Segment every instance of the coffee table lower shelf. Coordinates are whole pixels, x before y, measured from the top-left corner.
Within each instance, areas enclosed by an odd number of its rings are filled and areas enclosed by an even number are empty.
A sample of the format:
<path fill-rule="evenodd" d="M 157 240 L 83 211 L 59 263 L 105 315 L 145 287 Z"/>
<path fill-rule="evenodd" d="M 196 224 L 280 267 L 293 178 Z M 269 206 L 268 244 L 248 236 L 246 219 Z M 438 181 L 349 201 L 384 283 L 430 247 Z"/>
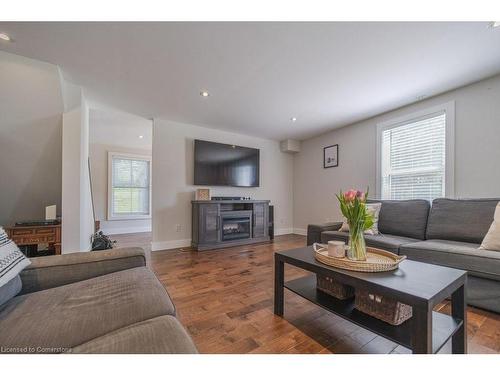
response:
<path fill-rule="evenodd" d="M 394 326 L 361 312 L 355 309 L 353 300 L 344 301 L 336 299 L 316 289 L 316 275 L 312 275 L 285 282 L 284 287 L 315 304 L 359 326 L 371 331 L 392 341 L 410 349 L 412 348 L 411 335 L 411 319 L 398 326 Z M 463 324 L 462 320 L 456 319 L 448 315 L 437 312 L 433 312 L 432 317 L 432 345 L 433 353 L 437 353 Z"/>

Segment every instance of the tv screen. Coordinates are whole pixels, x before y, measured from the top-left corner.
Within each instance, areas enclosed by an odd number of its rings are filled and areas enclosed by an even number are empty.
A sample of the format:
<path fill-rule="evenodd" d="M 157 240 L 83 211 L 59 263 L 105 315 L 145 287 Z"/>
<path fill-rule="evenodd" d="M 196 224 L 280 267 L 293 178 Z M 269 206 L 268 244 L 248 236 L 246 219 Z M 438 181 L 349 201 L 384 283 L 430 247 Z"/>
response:
<path fill-rule="evenodd" d="M 194 185 L 201 185 L 223 186 L 246 187 L 259 187 L 259 162 L 260 156 L 259 149 L 250 148 L 227 144 L 216 143 L 200 140 L 195 140 L 194 149 L 194 157 L 195 161 L 194 170 Z"/>

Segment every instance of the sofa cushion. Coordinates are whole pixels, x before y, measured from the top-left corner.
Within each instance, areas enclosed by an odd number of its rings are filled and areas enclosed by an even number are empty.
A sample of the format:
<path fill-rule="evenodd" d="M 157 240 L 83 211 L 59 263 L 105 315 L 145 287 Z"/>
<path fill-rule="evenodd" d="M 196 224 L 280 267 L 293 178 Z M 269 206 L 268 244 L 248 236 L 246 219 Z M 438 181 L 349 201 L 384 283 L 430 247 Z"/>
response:
<path fill-rule="evenodd" d="M 399 254 L 399 249 L 401 245 L 409 243 L 419 241 L 415 239 L 407 237 L 391 235 L 383 234 L 379 234 L 381 235 L 365 236 L 365 240 L 368 247 L 369 246 L 385 250 L 390 251 L 396 254 Z"/>
<path fill-rule="evenodd" d="M 400 246 L 400 255 L 407 255 L 408 259 L 434 264 L 456 268 L 468 271 L 472 275 L 488 278 L 496 280 L 500 280 L 500 252 L 491 251 L 478 249 L 479 245 L 466 242 L 461 242 L 445 240 L 426 240 L 428 241 L 416 242 L 407 244 Z"/>
<path fill-rule="evenodd" d="M 467 304 L 473 306 L 500 313 L 500 289 L 498 281 L 494 280 L 469 276 L 467 280 L 466 294 L 467 296 Z"/>
<path fill-rule="evenodd" d="M 146 258 L 144 249 L 136 247 L 129 248 L 118 248 L 100 251 L 80 252 L 58 255 L 38 257 L 32 258 L 32 263 L 21 272 L 22 286 L 21 294 L 25 294 L 73 283 L 115 272 L 121 271 L 135 267 L 142 267 L 146 265 Z"/>
<path fill-rule="evenodd" d="M 378 235 L 365 235 L 365 241 L 367 246 L 374 247 L 393 252 L 393 253 L 398 254 L 399 248 L 402 244 L 419 241 L 412 238 L 390 235 L 380 234 Z M 321 238 L 321 243 L 326 243 L 331 240 L 338 240 L 345 241 L 347 244 L 349 234 L 345 232 L 335 231 L 327 231 L 322 233 Z"/>
<path fill-rule="evenodd" d="M 457 200 L 442 198 L 434 199 L 429 216 L 426 238 L 475 243 L 480 244 L 488 231 L 493 221 L 494 212 L 499 199 L 477 199 Z"/>
<path fill-rule="evenodd" d="M 197 350 L 189 336 L 176 318 L 168 315 L 164 315 L 134 324 L 120 329 L 77 346 L 69 351 L 71 353 L 107 353 L 130 354 L 141 353 L 162 354 L 196 354 Z"/>
<path fill-rule="evenodd" d="M 151 271 L 144 266 L 117 272 L 75 283 L 15 297 L 6 304 L 0 312 L 0 346 L 10 348 L 36 347 L 47 348 L 59 348 L 63 351 L 126 326 L 162 315 L 174 314 L 174 307 L 164 288 Z"/>
<path fill-rule="evenodd" d="M 369 200 L 368 203 L 382 202 L 382 206 L 379 214 L 378 229 L 380 233 L 385 234 L 412 238 L 424 240 L 426 231 L 427 221 L 429 213 L 430 205 L 428 201 L 419 199 L 413 200 Z"/>

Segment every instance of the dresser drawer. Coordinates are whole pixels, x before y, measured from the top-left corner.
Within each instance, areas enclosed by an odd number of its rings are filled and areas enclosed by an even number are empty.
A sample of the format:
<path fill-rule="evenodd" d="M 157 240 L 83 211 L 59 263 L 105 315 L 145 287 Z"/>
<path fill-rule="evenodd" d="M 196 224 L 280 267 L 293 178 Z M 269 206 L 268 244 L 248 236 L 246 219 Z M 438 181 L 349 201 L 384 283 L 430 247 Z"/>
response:
<path fill-rule="evenodd" d="M 35 229 L 35 234 L 40 235 L 55 235 L 55 228 L 39 228 Z"/>
<path fill-rule="evenodd" d="M 12 233 L 11 235 L 12 237 L 19 236 L 26 236 L 34 234 L 35 230 L 36 229 L 28 229 L 24 228 L 22 229 L 12 229 Z"/>
<path fill-rule="evenodd" d="M 17 245 L 30 244 L 35 244 L 44 242 L 43 240 L 44 238 L 43 237 L 31 236 L 27 235 L 29 236 L 17 237 L 13 236 L 12 239 Z"/>
<path fill-rule="evenodd" d="M 12 239 L 17 245 L 45 243 L 56 242 L 56 240 L 55 235 L 31 235 L 26 236 L 13 236 Z"/>

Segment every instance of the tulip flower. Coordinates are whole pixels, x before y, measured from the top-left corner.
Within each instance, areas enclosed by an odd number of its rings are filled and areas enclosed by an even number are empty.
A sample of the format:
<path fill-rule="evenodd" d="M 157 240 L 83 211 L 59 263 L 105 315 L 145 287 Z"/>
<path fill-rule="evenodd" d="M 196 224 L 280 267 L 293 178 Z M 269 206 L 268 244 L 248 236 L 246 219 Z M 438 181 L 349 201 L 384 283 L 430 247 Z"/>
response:
<path fill-rule="evenodd" d="M 346 202 L 350 202 L 354 201 L 354 200 L 356 196 L 357 191 L 352 189 L 344 193 L 344 198 Z"/>
<path fill-rule="evenodd" d="M 366 199 L 366 195 L 365 193 L 361 191 L 357 191 L 356 195 L 356 199 L 357 198 L 362 202 L 364 202 Z"/>

